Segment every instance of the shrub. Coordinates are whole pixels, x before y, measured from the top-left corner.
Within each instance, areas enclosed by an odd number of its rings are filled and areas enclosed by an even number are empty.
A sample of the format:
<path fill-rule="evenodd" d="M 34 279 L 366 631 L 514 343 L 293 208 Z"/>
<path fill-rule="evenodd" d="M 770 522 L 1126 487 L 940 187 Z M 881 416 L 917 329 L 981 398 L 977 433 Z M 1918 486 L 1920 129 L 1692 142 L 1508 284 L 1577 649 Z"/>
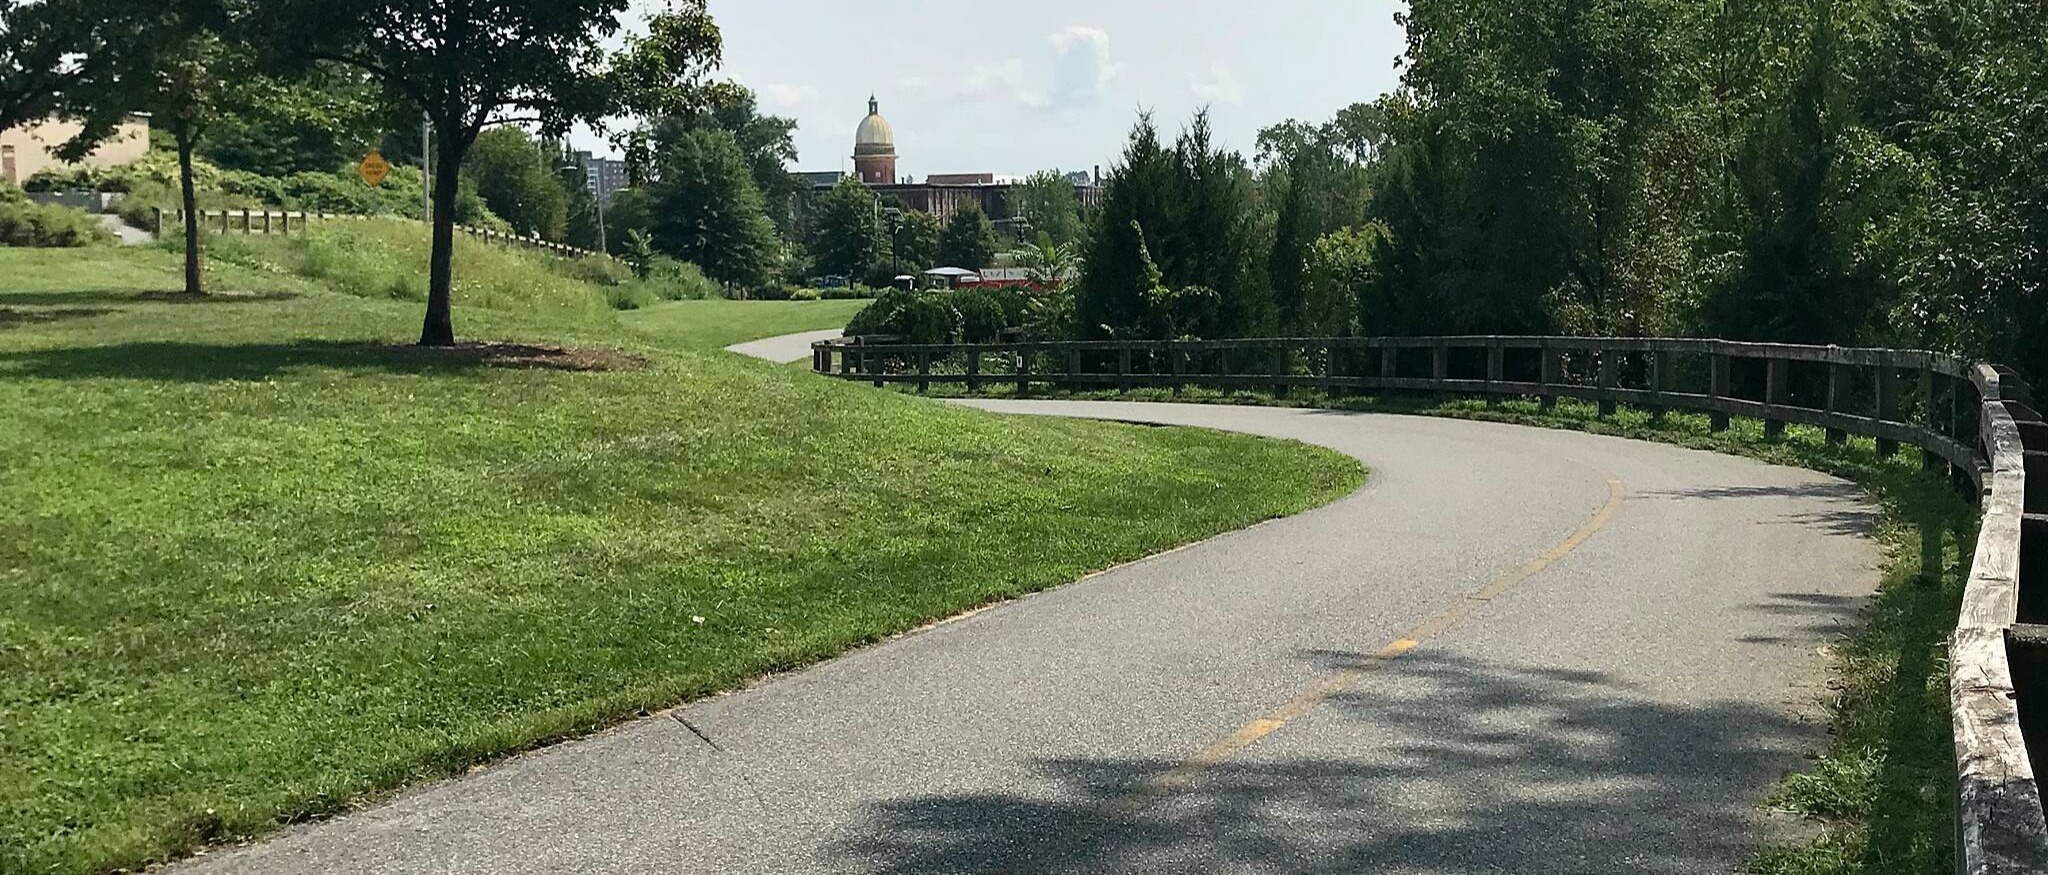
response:
<path fill-rule="evenodd" d="M 795 287 L 790 289 L 789 294 L 789 299 L 796 301 L 816 301 L 822 299 L 819 290 L 810 288 Z"/>
<path fill-rule="evenodd" d="M 895 335 L 903 337 L 908 343 L 930 344 L 954 342 L 961 334 L 962 316 L 946 292 L 909 292 L 890 289 L 850 319 L 846 331 L 847 335 Z"/>
<path fill-rule="evenodd" d="M 877 297 L 878 290 L 864 285 L 854 284 L 846 286 L 833 286 L 824 288 L 819 292 L 822 299 L 827 300 L 858 299 L 871 299 Z"/>
<path fill-rule="evenodd" d="M 112 234 L 93 216 L 81 210 L 57 205 L 37 204 L 24 201 L 0 202 L 0 245 L 15 247 L 77 247 L 112 242 Z"/>
<path fill-rule="evenodd" d="M 961 316 L 961 337 L 968 342 L 989 342 L 999 338 L 1003 330 L 1012 326 L 1004 307 L 991 290 L 979 289 L 969 289 L 951 293 L 952 304 Z"/>

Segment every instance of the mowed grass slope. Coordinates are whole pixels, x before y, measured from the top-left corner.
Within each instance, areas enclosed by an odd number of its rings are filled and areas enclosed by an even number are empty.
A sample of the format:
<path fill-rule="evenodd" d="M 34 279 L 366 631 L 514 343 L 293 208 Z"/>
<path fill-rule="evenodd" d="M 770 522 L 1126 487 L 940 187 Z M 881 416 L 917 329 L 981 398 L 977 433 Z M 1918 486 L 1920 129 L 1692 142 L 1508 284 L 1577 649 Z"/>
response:
<path fill-rule="evenodd" d="M 364 344 L 416 337 L 418 303 L 329 292 L 328 281 L 217 262 L 214 287 L 243 294 L 187 303 L 144 294 L 176 287 L 177 260 L 161 250 L 0 251 L 0 872 L 95 872 L 145 863 L 345 806 L 368 795 L 805 663 L 966 608 L 1068 581 L 1086 572 L 1328 500 L 1357 487 L 1363 474 L 1348 458 L 1298 445 L 1206 432 L 986 415 L 703 349 L 742 336 L 753 311 L 739 304 L 683 310 L 632 330 L 582 304 L 514 311 L 457 306 L 456 328 L 463 337 L 614 346 L 648 358 L 646 369 L 595 373 L 489 367 Z M 783 307 L 762 318 L 763 334 L 837 325 L 844 316 L 789 322 Z"/>

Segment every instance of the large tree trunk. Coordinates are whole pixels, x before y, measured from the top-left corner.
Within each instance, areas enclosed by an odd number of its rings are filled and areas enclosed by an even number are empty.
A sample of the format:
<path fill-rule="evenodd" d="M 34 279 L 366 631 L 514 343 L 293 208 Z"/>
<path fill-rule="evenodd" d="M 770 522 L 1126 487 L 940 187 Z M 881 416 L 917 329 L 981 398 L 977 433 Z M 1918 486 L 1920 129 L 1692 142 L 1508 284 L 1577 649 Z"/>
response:
<path fill-rule="evenodd" d="M 433 207 L 429 299 L 419 345 L 424 346 L 448 346 L 454 344 L 451 307 L 452 261 L 455 209 L 459 186 L 459 170 L 463 153 L 461 134 L 445 128 L 435 150 L 437 165 L 433 181 L 432 200 Z"/>
<path fill-rule="evenodd" d="M 204 295 L 200 240 L 201 220 L 198 214 L 193 168 L 194 137 L 188 126 L 180 125 L 175 134 L 179 162 L 181 198 L 185 218 L 184 227 L 185 257 L 185 293 L 191 295 Z"/>

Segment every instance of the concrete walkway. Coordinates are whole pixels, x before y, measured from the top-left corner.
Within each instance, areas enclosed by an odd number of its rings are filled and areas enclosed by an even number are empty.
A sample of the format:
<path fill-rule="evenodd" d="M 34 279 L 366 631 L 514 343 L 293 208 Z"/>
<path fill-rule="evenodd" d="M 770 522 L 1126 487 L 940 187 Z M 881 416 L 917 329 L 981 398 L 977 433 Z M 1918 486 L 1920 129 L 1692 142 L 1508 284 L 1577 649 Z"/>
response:
<path fill-rule="evenodd" d="M 811 354 L 811 345 L 817 341 L 840 337 L 844 333 L 842 329 L 826 329 L 754 340 L 724 347 L 729 351 L 780 363 L 792 363 L 808 359 Z"/>
<path fill-rule="evenodd" d="M 144 245 L 153 242 L 155 238 L 149 231 L 129 225 L 120 216 L 111 214 L 98 214 L 97 219 L 107 230 L 114 234 L 121 245 L 128 246 Z"/>
<path fill-rule="evenodd" d="M 1774 827 L 1757 807 L 1772 785 L 1825 743 L 1818 710 L 1824 643 L 1845 632 L 1876 579 L 1871 509 L 1852 485 L 1810 472 L 1655 444 L 1496 424 L 1305 410 L 1101 402 L 980 402 L 988 410 L 1202 426 L 1311 441 L 1356 456 L 1374 468 L 1368 488 L 1319 510 L 1215 538 L 573 743 L 557 746 L 251 847 L 208 856 L 183 872 L 486 873 L 537 872 L 816 873 L 1683 873 L 1732 871 Z"/>

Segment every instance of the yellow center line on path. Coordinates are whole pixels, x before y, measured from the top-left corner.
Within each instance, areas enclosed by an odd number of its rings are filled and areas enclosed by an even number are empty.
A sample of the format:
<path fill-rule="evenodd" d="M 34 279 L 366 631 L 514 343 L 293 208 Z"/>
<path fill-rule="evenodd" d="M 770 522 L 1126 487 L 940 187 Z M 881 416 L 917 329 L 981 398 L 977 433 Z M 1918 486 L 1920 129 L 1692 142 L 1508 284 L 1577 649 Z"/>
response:
<path fill-rule="evenodd" d="M 1500 575 L 1404 632 L 1401 636 L 1358 664 L 1323 678 L 1291 700 L 1188 758 L 1184 762 L 1140 784 L 1109 807 L 1114 814 L 1135 814 L 1154 801 L 1186 787 L 1201 771 L 1226 761 L 1236 753 L 1313 710 L 1326 699 L 1355 685 L 1361 678 L 1457 624 L 1480 607 L 1574 551 L 1611 520 L 1624 502 L 1625 488 L 1621 481 L 1611 476 L 1607 479 L 1608 501 L 1566 540 L 1525 564 Z"/>

